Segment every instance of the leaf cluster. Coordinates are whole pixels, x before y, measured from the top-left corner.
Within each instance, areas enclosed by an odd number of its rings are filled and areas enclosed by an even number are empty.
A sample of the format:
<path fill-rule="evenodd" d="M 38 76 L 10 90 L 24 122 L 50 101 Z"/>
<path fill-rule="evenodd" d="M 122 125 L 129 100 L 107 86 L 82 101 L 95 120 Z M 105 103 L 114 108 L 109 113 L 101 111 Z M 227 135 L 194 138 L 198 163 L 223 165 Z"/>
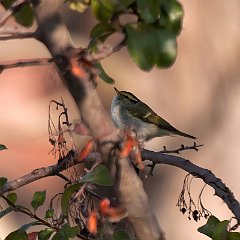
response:
<path fill-rule="evenodd" d="M 159 68 L 164 68 L 169 67 L 175 62 L 177 55 L 177 37 L 180 33 L 182 28 L 183 15 L 183 7 L 177 0 L 121 0 L 117 1 L 113 0 L 94 0 L 90 1 L 76 0 L 68 0 L 67 2 L 71 9 L 81 12 L 85 11 L 89 6 L 99 22 L 92 30 L 90 36 L 90 40 L 88 48 L 90 52 L 98 52 L 98 46 L 105 43 L 109 37 L 116 33 L 121 33 L 123 36 L 123 40 L 118 44 L 122 47 L 126 46 L 130 56 L 139 68 L 145 71 L 149 71 L 155 66 Z M 101 65 L 100 61 L 98 61 L 95 66 L 99 71 L 99 76 L 108 83 L 112 84 L 114 81 L 105 71 Z M 125 16 L 129 16 L 127 18 L 129 19 L 134 16 L 136 20 L 133 22 L 130 20 L 124 23 L 120 19 Z"/>
<path fill-rule="evenodd" d="M 120 1 L 108 0 L 95 0 L 90 3 L 95 17 L 101 22 L 92 29 L 91 34 L 90 49 L 94 48 L 98 42 L 104 43 L 109 36 L 110 36 L 116 32 L 120 32 L 124 34 L 124 39 L 129 53 L 134 62 L 144 71 L 149 71 L 155 66 L 162 68 L 171 66 L 175 61 L 177 54 L 177 43 L 176 39 L 180 32 L 182 27 L 183 13 L 182 5 L 178 1 L 172 0 L 168 1 L 162 0 L 151 0 L 147 1 L 143 0 L 124 0 Z M 125 14 L 135 15 L 138 19 L 132 23 L 122 24 L 120 18 Z"/>

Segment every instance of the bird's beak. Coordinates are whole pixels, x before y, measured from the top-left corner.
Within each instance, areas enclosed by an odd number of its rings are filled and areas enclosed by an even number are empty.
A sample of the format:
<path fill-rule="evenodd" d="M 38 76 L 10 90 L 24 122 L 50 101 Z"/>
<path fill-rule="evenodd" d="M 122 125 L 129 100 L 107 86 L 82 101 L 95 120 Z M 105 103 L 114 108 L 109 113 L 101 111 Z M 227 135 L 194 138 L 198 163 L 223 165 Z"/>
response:
<path fill-rule="evenodd" d="M 118 89 L 114 87 L 114 89 L 119 97 L 120 96 L 121 96 L 120 90 L 119 92 Z"/>

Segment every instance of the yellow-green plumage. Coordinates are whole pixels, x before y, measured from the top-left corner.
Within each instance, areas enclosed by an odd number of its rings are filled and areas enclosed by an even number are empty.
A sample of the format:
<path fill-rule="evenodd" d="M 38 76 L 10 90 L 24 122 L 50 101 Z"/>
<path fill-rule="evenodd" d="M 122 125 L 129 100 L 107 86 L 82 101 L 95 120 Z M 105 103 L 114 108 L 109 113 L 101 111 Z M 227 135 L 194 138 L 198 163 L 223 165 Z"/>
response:
<path fill-rule="evenodd" d="M 196 139 L 195 137 L 180 131 L 175 128 L 171 125 L 165 120 L 159 116 L 147 105 L 140 100 L 130 92 L 123 91 L 119 91 L 115 88 L 117 95 L 112 101 L 111 112 L 113 121 L 117 127 L 122 129 L 127 127 L 131 127 L 137 134 L 138 138 L 145 140 L 148 140 L 152 138 L 170 135 L 178 135 L 192 139 Z"/>

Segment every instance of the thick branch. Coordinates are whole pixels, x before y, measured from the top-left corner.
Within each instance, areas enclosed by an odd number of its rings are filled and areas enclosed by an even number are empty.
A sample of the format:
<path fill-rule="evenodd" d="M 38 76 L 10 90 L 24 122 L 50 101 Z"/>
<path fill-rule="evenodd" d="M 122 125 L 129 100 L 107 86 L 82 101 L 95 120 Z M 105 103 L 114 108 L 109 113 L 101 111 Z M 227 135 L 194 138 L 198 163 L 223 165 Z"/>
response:
<path fill-rule="evenodd" d="M 37 2 L 34 6 L 38 25 L 39 35 L 38 40 L 44 43 L 52 55 L 54 59 L 59 59 L 57 65 L 59 74 L 67 86 L 75 101 L 78 107 L 84 122 L 91 132 L 93 137 L 99 140 L 99 145 L 103 160 L 109 167 L 114 165 L 108 157 L 113 146 L 112 142 L 119 142 L 119 133 L 116 129 L 106 113 L 95 88 L 95 84 L 92 64 L 79 54 L 79 50 L 73 48 L 68 30 L 62 22 L 58 13 L 61 5 L 64 1 L 56 0 L 52 0 L 50 5 L 48 0 L 39 1 L 35 0 L 31 2 Z M 148 203 L 147 196 L 143 188 L 141 181 L 134 170 L 129 164 L 127 160 L 122 159 L 119 163 L 118 174 L 118 195 L 123 205 L 128 211 L 130 220 L 140 240 L 144 240 L 148 239 L 155 240 L 160 240 L 164 239 L 163 234 L 155 217 L 151 211 Z"/>
<path fill-rule="evenodd" d="M 203 179 L 204 182 L 210 186 L 215 189 L 215 194 L 219 197 L 226 203 L 228 207 L 233 213 L 239 223 L 240 223 L 240 204 L 235 198 L 233 194 L 227 186 L 223 183 L 221 179 L 217 178 L 211 171 L 198 166 L 183 158 L 171 155 L 164 154 L 160 152 L 155 152 L 147 150 L 143 150 L 142 153 L 142 158 L 145 160 L 150 160 L 152 163 L 157 164 L 166 164 L 178 167 L 182 169 L 196 177 Z"/>
<path fill-rule="evenodd" d="M 96 153 L 90 153 L 87 158 L 80 162 L 78 156 L 74 156 L 74 152 L 69 152 L 67 156 L 63 159 L 59 160 L 57 164 L 46 167 L 44 167 L 37 169 L 33 170 L 32 172 L 14 180 L 7 182 L 1 190 L 2 193 L 4 193 L 15 190 L 28 184 L 43 178 L 51 176 L 56 176 L 61 172 L 72 166 L 70 163 L 73 163 L 74 165 L 79 164 L 81 164 L 89 162 L 94 162 L 98 160 L 100 160 L 100 155 Z"/>

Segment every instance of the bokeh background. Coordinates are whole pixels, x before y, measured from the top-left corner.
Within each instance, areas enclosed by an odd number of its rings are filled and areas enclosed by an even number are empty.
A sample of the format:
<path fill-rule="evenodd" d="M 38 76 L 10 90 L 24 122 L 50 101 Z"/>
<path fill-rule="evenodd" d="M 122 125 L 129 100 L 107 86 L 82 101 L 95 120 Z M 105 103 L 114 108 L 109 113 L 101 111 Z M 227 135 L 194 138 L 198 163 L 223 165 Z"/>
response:
<path fill-rule="evenodd" d="M 116 81 L 116 87 L 121 90 L 131 91 L 177 128 L 198 137 L 197 143 L 205 144 L 198 152 L 193 151 L 183 152 L 182 156 L 203 167 L 210 169 L 230 187 L 237 199 L 240 199 L 239 175 L 240 163 L 239 159 L 240 153 L 239 139 L 240 131 L 240 66 L 240 21 L 239 14 L 240 4 L 239 0 L 212 0 L 192 1 L 182 0 L 185 11 L 182 33 L 178 39 L 179 49 L 177 60 L 170 69 L 163 70 L 155 69 L 148 73 L 140 71 L 129 57 L 126 48 L 103 62 L 106 70 Z M 5 144 L 9 149 L 0 153 L 0 176 L 4 176 L 11 180 L 30 172 L 34 169 L 56 163 L 57 159 L 49 153 L 52 148 L 48 141 L 47 123 L 48 119 L 48 107 L 50 100 L 63 98 L 69 109 L 71 120 L 76 120 L 78 116 L 73 100 L 59 79 L 53 66 L 41 66 L 37 67 L 19 68 L 5 71 L 0 75 L 0 143 Z M 168 240 L 181 239 L 189 240 L 193 239 L 204 240 L 208 238 L 197 232 L 197 228 L 205 223 L 205 218 L 197 223 L 183 215 L 176 206 L 178 196 L 181 190 L 184 177 L 186 173 L 179 169 L 169 166 L 162 165 L 155 168 L 154 176 L 144 182 L 152 206 L 165 232 Z M 48 57 L 49 53 L 43 45 L 34 39 L 17 41 L 0 41 L 0 63 L 21 59 Z M 71 32 L 74 43 L 79 46 L 86 46 L 89 38 L 90 29 L 96 23 L 89 10 L 81 16 L 65 7 L 62 10 L 62 16 Z M 26 186 L 18 190 L 19 197 L 18 202 L 24 205 L 29 205 L 34 192 L 46 189 L 48 200 L 57 192 L 61 192 L 64 184 L 63 180 L 57 177 L 50 177 Z M 221 200 L 214 196 L 214 191 L 207 186 L 203 194 L 203 202 L 205 207 L 221 220 L 230 219 L 232 215 L 228 208 Z M 21 214 L 12 213 L 0 220 L 0 239 L 4 239 L 9 232 L 18 228 L 24 223 L 32 221 Z M 167 137 L 153 140 L 146 147 L 153 150 L 161 150 L 164 145 L 170 148 L 178 147 L 182 144 L 192 144 L 191 140 L 178 137 Z M 113 86 L 100 81 L 98 88 L 99 94 L 109 114 L 111 100 L 114 95 Z M 204 184 L 201 180 L 194 179 L 192 183 L 192 195 L 196 199 Z M 16 24 L 11 20 L 7 25 L 12 26 Z M 5 13 L 0 8 L 0 17 Z M 47 208 L 43 206 L 39 214 Z"/>

